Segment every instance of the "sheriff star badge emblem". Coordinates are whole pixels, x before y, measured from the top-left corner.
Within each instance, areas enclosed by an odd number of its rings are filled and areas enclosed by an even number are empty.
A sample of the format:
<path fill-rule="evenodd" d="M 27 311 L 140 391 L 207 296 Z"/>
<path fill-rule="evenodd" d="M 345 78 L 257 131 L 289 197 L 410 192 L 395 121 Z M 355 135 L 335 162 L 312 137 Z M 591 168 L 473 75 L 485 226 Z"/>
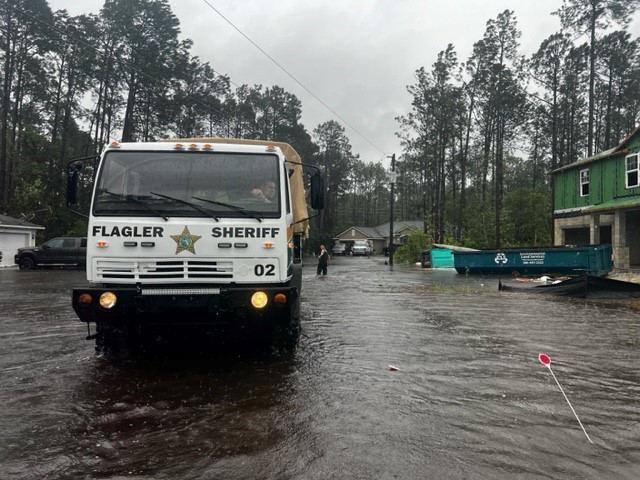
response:
<path fill-rule="evenodd" d="M 195 254 L 195 242 L 199 240 L 202 236 L 191 235 L 187 226 L 185 226 L 181 234 L 177 235 L 173 235 L 169 236 L 176 242 L 176 255 L 183 251 L 188 251 L 193 254 Z"/>

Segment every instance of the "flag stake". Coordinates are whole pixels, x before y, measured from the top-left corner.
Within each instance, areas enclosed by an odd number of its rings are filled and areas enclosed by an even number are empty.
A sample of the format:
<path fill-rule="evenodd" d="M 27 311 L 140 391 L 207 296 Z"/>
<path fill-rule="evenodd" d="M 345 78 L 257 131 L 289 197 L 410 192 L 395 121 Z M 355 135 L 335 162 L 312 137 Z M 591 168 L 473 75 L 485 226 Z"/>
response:
<path fill-rule="evenodd" d="M 548 368 L 554 379 L 565 399 L 569 405 L 573 413 L 584 433 L 589 442 L 593 444 L 593 442 L 590 438 L 578 416 L 570 402 L 564 391 L 551 368 L 551 360 L 549 356 L 541 352 L 538 357 L 540 362 Z"/>

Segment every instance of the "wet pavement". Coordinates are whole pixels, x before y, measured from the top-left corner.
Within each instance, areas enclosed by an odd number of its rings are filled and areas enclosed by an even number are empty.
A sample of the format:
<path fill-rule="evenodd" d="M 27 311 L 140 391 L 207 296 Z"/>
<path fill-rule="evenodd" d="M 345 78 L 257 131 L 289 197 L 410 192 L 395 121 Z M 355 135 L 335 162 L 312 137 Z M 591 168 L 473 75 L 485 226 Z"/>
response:
<path fill-rule="evenodd" d="M 76 321 L 70 303 L 70 287 L 85 283 L 84 272 L 0 270 L 0 478 L 17 479 L 438 479 L 636 479 L 640 470 L 640 313 L 625 306 L 497 291 L 497 278 L 467 277 L 455 273 L 396 266 L 392 272 L 382 258 L 333 258 L 327 278 L 316 278 L 312 258 L 304 271 L 301 345 L 293 355 L 267 356 L 232 349 L 140 359 L 115 360 L 95 355 L 92 342 L 85 341 L 86 325 Z M 553 370 L 594 444 L 588 441 L 548 369 L 537 360 L 541 351 L 551 356 Z"/>

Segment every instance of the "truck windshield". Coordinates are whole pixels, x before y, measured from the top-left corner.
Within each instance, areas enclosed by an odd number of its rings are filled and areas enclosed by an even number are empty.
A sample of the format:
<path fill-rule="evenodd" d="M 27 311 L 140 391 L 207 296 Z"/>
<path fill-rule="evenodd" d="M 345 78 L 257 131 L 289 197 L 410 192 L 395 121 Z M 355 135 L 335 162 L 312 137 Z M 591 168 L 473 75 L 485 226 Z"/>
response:
<path fill-rule="evenodd" d="M 216 219 L 226 217 L 261 218 L 276 218 L 280 216 L 280 185 L 278 171 L 278 156 L 271 154 L 223 153 L 213 152 L 137 151 L 109 151 L 106 155 L 98 175 L 96 192 L 93 204 L 93 214 L 97 216 L 113 216 L 117 215 L 136 216 L 189 217 L 207 217 Z"/>

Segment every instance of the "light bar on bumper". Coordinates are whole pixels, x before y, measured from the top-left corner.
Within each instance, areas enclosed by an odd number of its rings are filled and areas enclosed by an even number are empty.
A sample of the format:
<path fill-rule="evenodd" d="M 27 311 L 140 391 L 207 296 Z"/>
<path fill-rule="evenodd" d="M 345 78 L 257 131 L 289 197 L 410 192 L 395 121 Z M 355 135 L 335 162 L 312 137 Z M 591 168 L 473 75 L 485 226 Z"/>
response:
<path fill-rule="evenodd" d="M 261 286 L 241 287 L 160 288 L 118 287 L 112 285 L 108 288 L 93 287 L 87 288 L 78 288 L 73 290 L 73 308 L 82 322 L 124 322 L 135 321 L 139 314 L 144 316 L 144 322 L 155 323 L 171 322 L 178 324 L 186 319 L 192 323 L 196 322 L 194 315 L 199 316 L 197 322 L 204 324 L 215 320 L 221 315 L 237 316 L 237 312 L 244 311 L 246 315 L 251 312 L 259 318 L 285 308 L 289 308 L 298 297 L 299 293 L 296 287 L 284 285 L 268 287 Z M 175 311 L 176 305 L 186 313 L 176 318 Z"/>

